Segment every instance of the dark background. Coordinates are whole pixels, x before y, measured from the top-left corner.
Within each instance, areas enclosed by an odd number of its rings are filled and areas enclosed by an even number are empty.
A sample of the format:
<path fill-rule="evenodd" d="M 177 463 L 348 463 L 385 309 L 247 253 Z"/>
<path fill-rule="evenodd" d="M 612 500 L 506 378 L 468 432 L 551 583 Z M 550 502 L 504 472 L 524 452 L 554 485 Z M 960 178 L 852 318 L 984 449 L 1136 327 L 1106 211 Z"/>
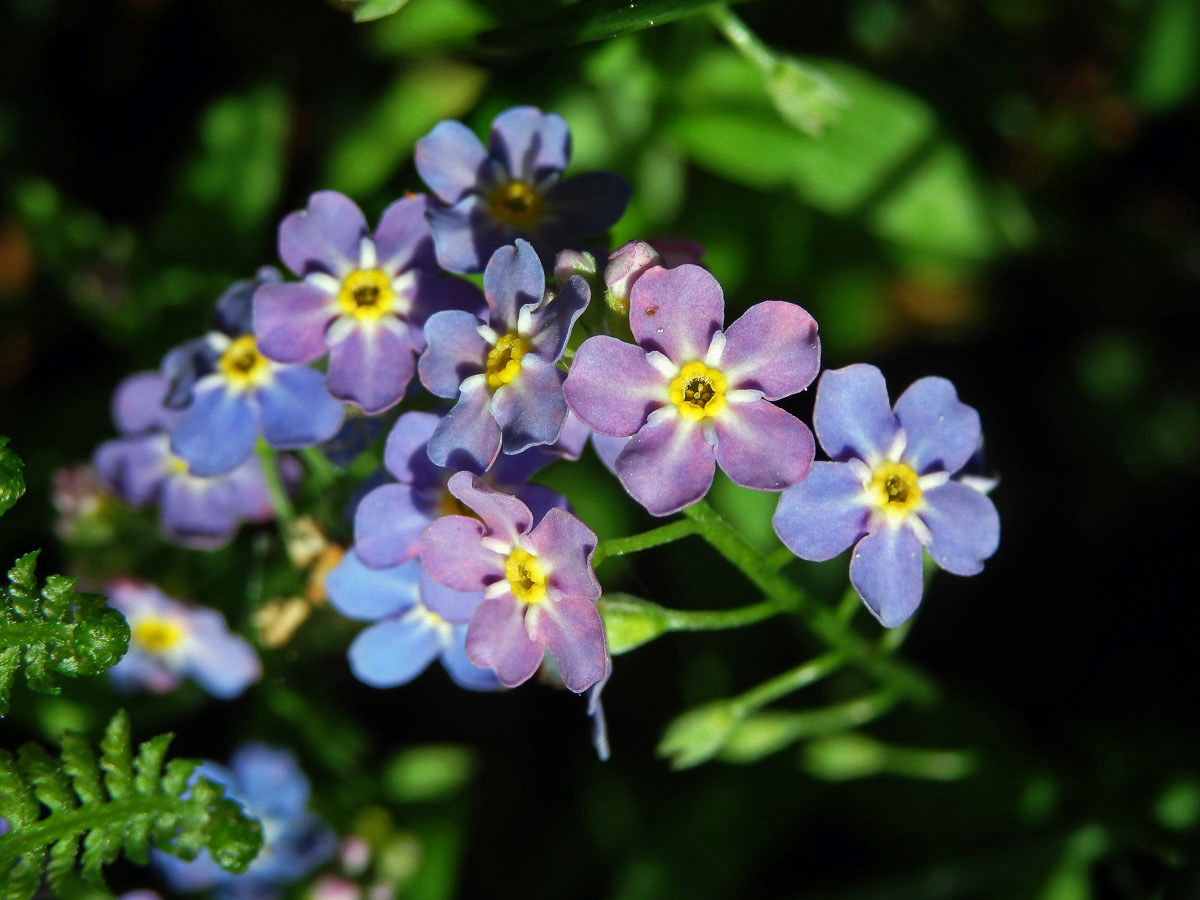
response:
<path fill-rule="evenodd" d="M 118 702 L 129 705 L 139 737 L 174 729 L 179 753 L 220 758 L 251 736 L 291 745 L 314 781 L 315 804 L 342 833 L 371 831 L 370 806 L 387 811 L 386 835 L 412 835 L 421 849 L 412 897 L 1190 897 L 1200 805 L 1195 664 L 1200 255 L 1197 173 L 1200 15 L 1190 3 L 759 2 L 736 9 L 771 46 L 823 66 L 853 101 L 855 134 L 808 137 L 785 124 L 703 15 L 606 42 L 513 49 L 513 30 L 558 14 L 558 4 L 416 0 L 395 18 L 364 26 L 320 0 L 56 2 L 15 0 L 0 15 L 0 382 L 4 431 L 27 464 L 28 495 L 0 524 L 5 559 L 41 545 L 42 568 L 99 580 L 120 570 L 159 581 L 172 594 L 222 608 L 235 626 L 246 627 L 245 571 L 261 559 L 282 593 L 292 580 L 265 526 L 214 555 L 166 549 L 153 542 L 153 514 L 123 514 L 95 541 L 56 537 L 50 477 L 112 435 L 107 398 L 123 375 L 156 365 L 164 350 L 204 329 L 211 302 L 227 282 L 275 259 L 274 224 L 319 187 L 345 189 L 373 216 L 403 190 L 422 187 L 410 165 L 412 142 L 442 117 L 461 117 L 478 130 L 513 102 L 562 111 L 574 130 L 579 168 L 610 167 L 633 180 L 637 199 L 614 238 L 683 234 L 704 242 L 733 315 L 767 296 L 797 300 L 821 322 L 826 366 L 867 360 L 883 368 L 894 395 L 922 374 L 946 375 L 981 413 L 1003 526 L 1001 549 L 979 578 L 935 575 L 902 655 L 944 685 L 945 699 L 931 709 L 902 705 L 867 730 L 889 746 L 967 751 L 978 765 L 970 776 L 944 782 L 887 775 L 822 781 L 798 744 L 746 766 L 717 761 L 677 774 L 653 752 L 666 724 L 683 709 L 744 690 L 820 651 L 797 622 L 781 620 L 730 633 L 669 636 L 620 658 L 605 696 L 614 758 L 596 763 L 581 699 L 534 684 L 502 697 L 464 694 L 434 671 L 404 689 L 375 692 L 352 679 L 341 656 L 353 628 L 321 609 L 285 649 L 263 651 L 269 677 L 240 701 L 221 705 L 190 689 L 167 698 L 114 698 L 102 678 L 72 683 L 51 701 L 18 688 L 4 746 L 75 727 L 95 733 Z M 600 571 L 603 582 L 677 608 L 725 608 L 758 599 L 741 578 L 694 539 Z M 650 527 L 590 457 L 547 474 L 604 538 Z M 460 786 L 428 801 L 379 785 L 398 750 L 423 743 L 463 747 L 474 764 Z M 892 115 L 923 123 L 921 136 L 869 175 L 860 194 L 838 194 L 838 168 L 794 161 L 822 140 L 853 167 L 898 134 Z M 770 502 L 723 485 L 715 502 L 768 550 Z M 862 679 L 850 674 L 781 702 L 799 710 L 863 693 Z M 845 561 L 787 569 L 824 601 L 837 597 Z M 921 197 L 921 215 L 881 226 L 928 172 L 945 184 Z M 154 885 L 153 875 L 121 864 L 112 886 Z M 766 136 L 741 147 L 717 122 Z M 945 146 L 957 148 L 962 168 L 937 162 Z M 871 75 L 864 89 L 838 66 Z"/>

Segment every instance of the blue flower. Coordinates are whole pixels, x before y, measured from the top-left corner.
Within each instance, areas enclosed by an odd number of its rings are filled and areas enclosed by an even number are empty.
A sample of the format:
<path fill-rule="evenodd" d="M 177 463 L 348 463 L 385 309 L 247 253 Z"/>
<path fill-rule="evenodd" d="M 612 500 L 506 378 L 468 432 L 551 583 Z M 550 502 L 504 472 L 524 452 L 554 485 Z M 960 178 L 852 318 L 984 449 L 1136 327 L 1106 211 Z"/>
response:
<path fill-rule="evenodd" d="M 232 756 L 228 769 L 207 761 L 197 768 L 194 778 L 202 776 L 224 786 L 228 795 L 243 804 L 248 815 L 261 821 L 264 838 L 263 849 L 244 873 L 235 876 L 222 870 L 205 851 L 190 862 L 153 850 L 153 862 L 174 890 L 188 892 L 216 888 L 219 896 L 238 899 L 274 897 L 277 886 L 295 883 L 333 855 L 336 849 L 336 837 L 317 815 L 308 809 L 309 783 L 289 749 L 250 742 Z"/>
<path fill-rule="evenodd" d="M 464 647 L 469 618 L 483 598 L 482 593 L 466 593 L 448 589 L 432 579 L 415 559 L 393 568 L 375 569 L 365 566 L 352 548 L 325 580 L 331 605 L 349 618 L 375 622 L 358 635 L 349 648 L 348 657 L 354 676 L 370 686 L 384 688 L 405 684 L 420 675 L 436 657 L 440 659 L 449 676 L 460 686 L 472 690 L 494 690 L 500 686 L 493 672 L 477 667 L 467 658 Z"/>
<path fill-rule="evenodd" d="M 817 389 L 814 413 L 814 431 L 832 461 L 815 463 L 807 478 L 783 492 L 772 522 L 781 540 L 801 559 L 827 561 L 854 544 L 849 579 L 872 613 L 887 627 L 899 625 L 915 612 L 923 592 L 921 559 L 923 546 L 941 568 L 958 575 L 976 575 L 999 545 L 999 519 L 995 508 L 982 489 L 986 484 L 964 472 L 980 446 L 981 430 L 977 411 L 959 401 L 953 385 L 943 378 L 920 378 L 901 395 L 892 409 L 882 373 L 874 366 L 860 364 L 824 372 Z"/>
<path fill-rule="evenodd" d="M 431 209 L 428 214 L 439 263 L 448 270 L 461 273 L 481 271 L 494 251 L 520 237 L 530 241 L 548 267 L 558 250 L 579 246 L 579 239 L 605 232 L 622 216 L 631 194 L 628 183 L 615 174 L 600 172 L 561 179 L 570 157 L 570 134 L 561 116 L 525 106 L 508 109 L 494 119 L 488 148 L 460 121 L 443 121 L 416 144 L 415 161 L 419 175 L 448 207 Z"/>

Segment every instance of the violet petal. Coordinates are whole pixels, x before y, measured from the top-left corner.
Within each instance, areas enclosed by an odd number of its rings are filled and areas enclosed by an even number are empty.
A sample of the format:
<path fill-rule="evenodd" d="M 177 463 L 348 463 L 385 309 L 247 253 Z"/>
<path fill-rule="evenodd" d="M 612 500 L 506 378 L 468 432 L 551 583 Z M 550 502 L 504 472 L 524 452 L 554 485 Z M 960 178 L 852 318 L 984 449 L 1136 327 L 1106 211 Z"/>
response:
<path fill-rule="evenodd" d="M 849 569 L 850 581 L 871 611 L 886 628 L 898 626 L 910 617 L 920 603 L 923 590 L 921 557 L 923 548 L 909 527 L 900 523 L 882 527 L 863 538 L 854 548 Z"/>
<path fill-rule="evenodd" d="M 722 328 L 724 313 L 723 290 L 710 272 L 696 265 L 686 264 L 673 269 L 652 268 L 636 280 L 631 291 L 629 319 L 632 332 L 639 345 L 648 350 L 659 350 L 678 365 L 703 358 L 715 332 Z"/>
<path fill-rule="evenodd" d="M 777 400 L 806 389 L 817 376 L 820 366 L 820 345 L 817 333 L 817 323 L 805 310 L 793 303 L 782 301 L 765 301 L 752 306 L 725 330 L 726 344 L 719 367 L 725 375 L 730 389 L 749 389 L 761 391 L 767 400 Z"/>

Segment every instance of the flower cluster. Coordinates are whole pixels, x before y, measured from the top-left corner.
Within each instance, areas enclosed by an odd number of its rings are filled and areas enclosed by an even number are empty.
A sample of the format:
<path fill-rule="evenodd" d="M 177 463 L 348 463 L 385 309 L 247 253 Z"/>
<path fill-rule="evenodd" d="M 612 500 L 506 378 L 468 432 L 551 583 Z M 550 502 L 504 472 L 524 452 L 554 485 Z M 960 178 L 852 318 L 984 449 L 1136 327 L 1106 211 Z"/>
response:
<path fill-rule="evenodd" d="M 160 372 L 134 376 L 119 387 L 113 413 L 122 436 L 97 450 L 96 466 L 115 491 L 132 506 L 158 502 L 167 534 L 193 545 L 210 547 L 228 539 L 240 520 L 261 521 L 288 503 L 275 449 L 312 448 L 325 465 L 340 465 L 385 428 L 384 472 L 371 479 L 353 513 L 353 543 L 325 581 L 332 607 L 348 618 L 370 623 L 348 647 L 352 673 L 370 686 L 389 687 L 409 682 L 438 658 L 455 683 L 475 691 L 520 685 L 547 661 L 568 690 L 586 692 L 600 724 L 598 693 L 612 669 L 592 561 L 598 538 L 560 495 L 529 480 L 551 461 L 577 459 L 588 439 L 629 496 L 655 517 L 679 512 L 706 497 L 718 467 L 738 486 L 781 495 L 773 522 L 780 539 L 800 558 L 826 561 L 853 545 L 849 580 L 884 626 L 895 626 L 911 615 L 921 598 L 923 548 L 944 570 L 976 574 L 998 544 L 998 517 L 980 482 L 964 474 L 982 439 L 978 416 L 943 378 L 920 379 L 891 408 L 881 372 L 863 364 L 824 373 L 817 389 L 814 430 L 831 461 L 816 462 L 814 432 L 788 409 L 790 399 L 816 382 L 822 361 L 817 321 L 787 299 L 758 301 L 727 325 L 723 286 L 702 263 L 703 247 L 686 240 L 631 241 L 608 254 L 604 234 L 622 215 L 630 189 L 616 174 L 564 176 L 571 144 L 562 118 L 520 106 L 496 117 L 487 147 L 459 122 L 442 122 L 416 145 L 416 169 L 433 193 L 405 195 L 386 208 L 373 231 L 356 203 L 339 193 L 320 190 L 279 225 L 278 253 L 294 280 L 266 268 L 217 300 L 214 330 L 167 353 Z M 184 672 L 184 654 L 163 651 L 160 678 Z M 191 674 L 204 681 L 203 666 L 188 656 Z M 482 272 L 482 291 L 462 274 Z"/>

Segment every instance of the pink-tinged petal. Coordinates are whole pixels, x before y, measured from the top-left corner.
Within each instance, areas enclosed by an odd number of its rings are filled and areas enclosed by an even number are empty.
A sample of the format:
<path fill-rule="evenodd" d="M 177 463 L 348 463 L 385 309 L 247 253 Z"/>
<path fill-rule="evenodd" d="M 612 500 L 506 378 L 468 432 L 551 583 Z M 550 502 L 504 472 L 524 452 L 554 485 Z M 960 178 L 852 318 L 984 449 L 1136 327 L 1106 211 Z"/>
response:
<path fill-rule="evenodd" d="M 477 666 L 494 670 L 501 684 L 507 687 L 515 687 L 530 678 L 540 665 L 544 654 L 543 646 L 530 639 L 525 627 L 525 604 L 519 603 L 510 593 L 501 597 L 484 600 L 475 611 L 468 626 L 465 647 L 467 657 Z"/>
<path fill-rule="evenodd" d="M 501 450 L 502 432 L 491 411 L 491 396 L 488 390 L 485 375 L 476 375 L 464 380 L 458 402 L 440 421 L 429 439 L 427 452 L 431 461 L 444 468 L 470 471 L 480 473 L 487 471 L 495 461 Z"/>
<path fill-rule="evenodd" d="M 475 187 L 487 159 L 487 152 L 478 137 L 459 121 L 447 120 L 436 125 L 429 134 L 417 141 L 415 149 L 415 166 L 423 181 L 446 203 L 455 203 Z"/>
<path fill-rule="evenodd" d="M 716 462 L 733 481 L 741 486 L 768 491 L 779 491 L 804 479 L 811 469 L 815 453 L 815 442 L 809 428 L 797 418 L 762 398 L 745 403 L 730 403 L 714 421 L 717 438 Z"/>
<path fill-rule="evenodd" d="M 440 273 L 418 271 L 412 297 L 412 305 L 404 317 L 411 327 L 410 335 L 416 352 L 421 353 L 428 347 L 423 331 L 429 318 L 439 312 L 446 310 L 464 311 L 481 319 L 486 315 L 487 307 L 482 292 L 473 284 L 465 279 Z"/>
<path fill-rule="evenodd" d="M 347 197 L 335 191 L 320 191 L 310 195 L 306 209 L 289 214 L 282 222 L 279 229 L 279 256 L 295 274 L 302 276 L 314 271 L 324 271 L 340 278 L 358 266 L 361 239 L 368 235 L 368 225 L 361 211 L 355 203 Z"/>
<path fill-rule="evenodd" d="M 597 545 L 597 536 L 574 515 L 562 509 L 550 509 L 528 538 L 548 574 L 547 587 L 551 601 L 565 597 L 582 597 L 594 602 L 600 598 L 601 588 L 590 563 Z"/>
<path fill-rule="evenodd" d="M 433 314 L 423 326 L 423 332 L 427 347 L 418 361 L 418 374 L 423 385 L 435 395 L 448 399 L 458 397 L 462 383 L 468 378 L 484 371 L 484 361 L 490 348 L 478 331 L 481 321 L 467 312 L 452 310 Z"/>
<path fill-rule="evenodd" d="M 503 162 L 513 179 L 532 184 L 540 181 L 549 174 L 560 172 L 565 169 L 570 156 L 570 136 L 568 126 L 562 117 L 553 113 L 543 113 L 535 107 L 522 106 L 511 108 L 501 113 L 493 120 L 489 144 L 489 155 Z"/>
<path fill-rule="evenodd" d="M 447 486 L 451 493 L 465 505 L 479 515 L 490 534 L 514 543 L 518 536 L 528 533 L 533 523 L 532 512 L 517 498 L 493 489 L 479 477 L 469 472 L 458 472 L 449 479 Z M 468 590 L 472 588 L 456 588 L 462 590 Z"/>
<path fill-rule="evenodd" d="M 519 312 L 523 306 L 541 303 L 546 289 L 546 284 L 543 266 L 534 248 L 525 240 L 517 239 L 514 245 L 502 246 L 492 254 L 484 271 L 484 291 L 487 302 L 492 311 L 489 323 L 499 332 L 514 332 L 517 328 Z"/>
<path fill-rule="evenodd" d="M 980 442 L 981 426 L 977 411 L 959 400 L 954 385 L 942 377 L 925 377 L 916 381 L 900 396 L 895 405 L 895 413 L 906 433 L 907 442 L 903 457 L 920 475 L 935 469 L 955 473 L 970 460 Z"/>
<path fill-rule="evenodd" d="M 364 564 L 358 556 L 355 548 L 351 548 L 334 569 L 329 572 L 325 582 L 331 606 L 344 616 L 357 620 L 372 621 L 397 615 L 419 603 L 419 577 L 425 572 L 417 561 L 387 568 L 373 568 Z"/>
<path fill-rule="evenodd" d="M 339 399 L 355 403 L 368 415 L 375 415 L 393 406 L 402 398 L 415 369 L 415 358 L 408 334 L 401 335 L 380 324 L 374 327 L 360 325 L 331 349 L 326 384 L 330 394 Z"/>
<path fill-rule="evenodd" d="M 421 534 L 433 519 L 422 507 L 412 485 L 402 484 L 385 484 L 369 492 L 360 502 L 355 512 L 354 530 L 357 553 L 362 562 L 373 568 L 380 569 L 397 566 L 415 557 L 419 552 Z"/>
<path fill-rule="evenodd" d="M 616 461 L 630 439 L 626 437 L 617 437 L 605 435 L 598 432 L 592 432 L 592 443 L 594 451 L 602 463 L 612 474 L 616 476 Z"/>
<path fill-rule="evenodd" d="M 605 677 L 609 663 L 603 622 L 594 602 L 580 597 L 565 596 L 555 600 L 548 599 L 531 607 L 526 615 L 526 627 L 532 640 L 547 647 L 553 656 L 567 689 L 581 693 Z"/>
<path fill-rule="evenodd" d="M 899 421 L 893 413 L 888 398 L 886 383 L 879 369 L 869 364 L 856 364 L 839 369 L 824 371 L 818 384 L 813 417 L 814 429 L 823 449 L 836 462 L 858 457 L 874 466 L 893 444 L 900 429 Z"/>
<path fill-rule="evenodd" d="M 806 389 L 817 376 L 820 366 L 820 344 L 817 334 L 817 323 L 809 313 L 795 304 L 783 301 L 765 301 L 755 305 L 725 330 L 726 344 L 719 367 L 724 372 L 730 389 L 749 389 L 761 391 L 768 400 L 777 400 Z"/>
<path fill-rule="evenodd" d="M 259 350 L 270 359 L 286 363 L 308 362 L 321 356 L 328 350 L 325 340 L 325 330 L 338 313 L 336 299 L 304 282 L 282 284 L 274 283 L 262 285 L 255 293 L 253 304 L 254 327 Z"/>
<path fill-rule="evenodd" d="M 156 429 L 169 428 L 179 415 L 163 407 L 170 387 L 170 381 L 158 372 L 142 372 L 125 378 L 118 386 L 112 398 L 111 411 L 117 430 L 124 434 L 137 434 Z"/>
<path fill-rule="evenodd" d="M 885 627 L 896 627 L 909 618 L 920 603 L 923 590 L 921 558 L 923 549 L 912 531 L 902 523 L 885 526 L 867 535 L 853 549 L 849 571 L 850 581 L 870 610 Z"/>
<path fill-rule="evenodd" d="M 522 358 L 520 374 L 513 381 L 497 389 L 492 399 L 491 410 L 503 433 L 503 451 L 508 454 L 519 453 L 533 446 L 553 444 L 558 438 L 569 411 L 561 388 L 566 375 L 553 363 L 532 354 Z"/>
<path fill-rule="evenodd" d="M 601 434 L 624 437 L 634 434 L 645 422 L 650 413 L 667 402 L 666 377 L 647 362 L 646 352 L 639 347 L 602 334 L 589 338 L 578 348 L 563 388 L 567 403 L 580 419 Z"/>
<path fill-rule="evenodd" d="M 999 516 L 990 499 L 980 492 L 966 485 L 951 482 L 924 492 L 919 516 L 928 528 L 932 538 L 926 549 L 941 568 L 958 575 L 974 575 L 982 571 L 984 561 L 992 556 L 998 548 L 1000 532 Z"/>
<path fill-rule="evenodd" d="M 700 264 L 705 254 L 705 247 L 697 241 L 686 238 L 663 236 L 655 236 L 650 242 L 655 251 L 661 255 L 663 265 L 667 268 L 673 268 L 686 263 Z"/>
<path fill-rule="evenodd" d="M 474 518 L 452 515 L 436 520 L 425 529 L 420 538 L 422 565 L 436 581 L 454 590 L 464 592 L 481 592 L 491 584 L 504 578 L 504 557 L 483 547 L 480 542 L 485 533 L 483 524 Z"/>
<path fill-rule="evenodd" d="M 816 562 L 825 561 L 838 555 L 867 533 L 870 508 L 864 497 L 864 489 L 860 479 L 848 465 L 842 463 L 816 462 L 807 478 L 783 492 L 772 521 L 775 530 L 781 541 L 799 558 Z"/>
<path fill-rule="evenodd" d="M 386 208 L 374 233 L 377 263 L 382 270 L 390 275 L 412 268 L 434 269 L 436 265 L 433 241 L 426 218 L 426 213 L 429 207 L 429 198 L 425 195 L 409 195 L 395 201 Z"/>
<path fill-rule="evenodd" d="M 475 609 L 483 599 L 483 593 L 476 591 L 465 592 L 454 590 L 439 583 L 421 566 L 420 579 L 420 599 L 424 606 L 444 619 L 455 624 L 464 624 L 468 622 Z"/>
<path fill-rule="evenodd" d="M 384 466 L 398 481 L 419 486 L 426 486 L 441 482 L 440 470 L 428 459 L 427 444 L 439 420 L 438 416 L 432 413 L 412 411 L 401 414 L 387 437 L 383 458 Z"/>
<path fill-rule="evenodd" d="M 631 292 L 629 320 L 633 334 L 639 345 L 648 350 L 659 350 L 679 365 L 703 358 L 716 331 L 722 328 L 724 316 L 723 290 L 711 273 L 696 265 L 685 264 L 674 269 L 653 268 L 641 275 L 634 284 Z"/>
<path fill-rule="evenodd" d="M 655 516 L 664 516 L 678 511 L 702 498 L 710 487 L 715 471 L 714 449 L 706 441 L 701 428 L 674 417 L 664 417 L 649 423 L 630 439 L 616 461 L 617 474 L 628 493 Z"/>

